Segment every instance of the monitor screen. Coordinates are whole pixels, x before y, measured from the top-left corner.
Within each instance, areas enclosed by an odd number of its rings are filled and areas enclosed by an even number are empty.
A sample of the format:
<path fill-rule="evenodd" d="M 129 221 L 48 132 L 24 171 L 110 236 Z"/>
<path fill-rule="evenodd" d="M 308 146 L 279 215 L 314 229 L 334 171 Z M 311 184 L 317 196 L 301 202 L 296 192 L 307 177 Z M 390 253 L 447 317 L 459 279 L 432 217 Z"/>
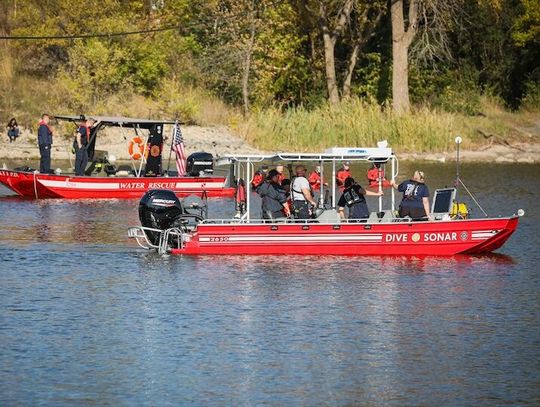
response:
<path fill-rule="evenodd" d="M 450 212 L 452 203 L 454 196 L 455 189 L 452 188 L 448 189 L 435 190 L 435 194 L 433 208 L 433 213 L 446 213 Z"/>

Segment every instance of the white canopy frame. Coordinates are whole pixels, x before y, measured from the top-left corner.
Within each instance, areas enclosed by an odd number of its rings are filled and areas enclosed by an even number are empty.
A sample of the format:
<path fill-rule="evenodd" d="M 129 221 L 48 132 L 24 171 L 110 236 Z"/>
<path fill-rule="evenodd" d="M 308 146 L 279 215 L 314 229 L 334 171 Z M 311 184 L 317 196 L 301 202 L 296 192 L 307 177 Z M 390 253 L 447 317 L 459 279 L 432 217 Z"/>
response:
<path fill-rule="evenodd" d="M 394 182 L 398 174 L 398 160 L 390 148 L 332 148 L 323 153 L 278 153 L 266 155 L 234 155 L 221 157 L 218 164 L 235 164 L 237 177 L 241 179 L 245 168 L 246 202 L 246 213 L 242 216 L 241 221 L 249 223 L 251 216 L 251 201 L 250 197 L 252 188 L 251 182 L 254 175 L 254 168 L 256 163 L 268 162 L 275 163 L 281 162 L 296 163 L 315 162 L 321 166 L 321 179 L 324 174 L 324 163 L 330 163 L 332 167 L 332 208 L 336 208 L 336 163 L 348 161 L 353 162 L 366 162 L 377 163 L 384 165 L 391 162 L 391 180 Z M 391 190 L 391 210 L 395 212 L 395 196 L 394 187 Z M 383 206 L 382 196 L 379 199 L 379 212 L 383 211 L 382 204 Z M 324 199 L 324 185 L 321 185 L 321 199 Z M 382 177 L 379 177 L 379 190 L 382 191 Z"/>

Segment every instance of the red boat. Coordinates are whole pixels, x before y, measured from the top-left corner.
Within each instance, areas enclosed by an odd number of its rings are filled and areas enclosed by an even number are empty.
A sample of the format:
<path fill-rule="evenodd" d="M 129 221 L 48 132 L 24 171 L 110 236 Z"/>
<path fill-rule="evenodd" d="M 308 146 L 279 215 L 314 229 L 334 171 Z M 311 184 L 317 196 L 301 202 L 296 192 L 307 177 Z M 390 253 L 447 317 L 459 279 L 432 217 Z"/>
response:
<path fill-rule="evenodd" d="M 29 199 L 62 198 L 67 199 L 85 199 L 89 198 L 110 199 L 120 199 L 139 198 L 150 189 L 169 189 L 182 198 L 193 194 L 213 197 L 233 197 L 236 189 L 230 185 L 229 177 L 213 175 L 214 168 L 213 157 L 206 153 L 195 153 L 187 158 L 187 175 L 179 176 L 176 172 L 162 169 L 163 130 L 165 125 L 173 125 L 173 131 L 179 131 L 179 123 L 172 121 L 135 119 L 97 116 L 97 127 L 92 130 L 88 150 L 91 162 L 84 176 L 52 174 L 42 174 L 36 171 L 10 170 L 6 169 L 0 170 L 0 182 L 22 197 Z M 138 160 L 133 160 L 131 167 L 120 169 L 108 160 L 106 152 L 95 150 L 96 137 L 105 126 L 116 126 L 135 131 L 136 139 L 141 145 L 136 145 L 134 156 Z M 76 122 L 82 119 L 78 116 L 55 116 L 56 119 Z M 104 172 L 104 176 L 93 175 L 97 170 Z M 130 140 L 129 147 L 133 146 Z M 146 131 L 145 137 L 141 136 Z"/>
<path fill-rule="evenodd" d="M 432 204 L 432 212 L 428 220 L 415 220 L 408 218 L 398 218 L 395 209 L 394 188 L 391 193 L 391 209 L 382 209 L 382 198 L 379 199 L 379 211 L 371 213 L 368 219 L 340 219 L 336 210 L 335 193 L 330 202 L 324 203 L 323 193 L 314 219 L 304 220 L 287 219 L 283 222 L 270 223 L 266 220 L 252 219 L 250 215 L 250 182 L 246 182 L 247 211 L 240 218 L 226 219 L 205 219 L 202 213 L 194 214 L 190 207 L 184 207 L 169 190 L 149 191 L 141 201 L 139 209 L 142 226 L 129 228 L 128 237 L 135 238 L 142 247 L 155 249 L 162 253 L 190 255 L 422 255 L 446 256 L 460 254 L 474 254 L 491 252 L 501 247 L 517 228 L 519 216 L 523 215 L 523 210 L 518 211 L 519 215 L 499 218 L 468 219 L 466 213 L 451 213 L 456 204 L 456 188 L 436 189 Z M 255 156 L 231 157 L 232 161 L 244 163 L 246 179 L 250 180 L 252 164 L 262 161 L 273 162 L 295 162 L 316 161 L 323 170 L 325 164 L 331 164 L 334 184 L 329 191 L 336 191 L 335 178 L 336 161 L 367 161 L 381 165 L 390 164 L 393 181 L 397 174 L 397 160 L 390 148 L 368 148 L 364 149 L 332 149 L 324 154 L 278 154 L 274 156 Z M 381 178 L 379 188 L 383 187 Z"/>
<path fill-rule="evenodd" d="M 62 198 L 67 199 L 121 199 L 140 198 L 149 189 L 164 188 L 174 191 L 178 196 L 183 197 L 194 194 L 198 195 L 205 194 L 210 197 L 234 197 L 235 187 L 226 187 L 227 179 L 219 176 L 207 177 L 105 177 L 86 176 L 81 177 L 66 175 L 41 174 L 37 172 L 28 172 L 12 170 L 0 170 L 0 182 L 22 197 L 30 199 Z"/>

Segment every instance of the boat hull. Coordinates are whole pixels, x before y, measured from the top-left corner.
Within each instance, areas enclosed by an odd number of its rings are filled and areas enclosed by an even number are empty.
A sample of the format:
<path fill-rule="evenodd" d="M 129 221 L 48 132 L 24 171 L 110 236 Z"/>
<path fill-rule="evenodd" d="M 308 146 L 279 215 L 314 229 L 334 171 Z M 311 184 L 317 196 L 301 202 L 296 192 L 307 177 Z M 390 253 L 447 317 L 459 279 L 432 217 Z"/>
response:
<path fill-rule="evenodd" d="M 52 175 L 10 170 L 0 170 L 0 182 L 22 197 L 29 199 L 47 199 L 51 198 L 70 199 L 130 199 L 139 198 L 150 189 L 159 189 L 166 188 L 174 191 L 178 196 L 182 197 L 194 194 L 199 195 L 205 193 L 209 197 L 233 197 L 235 192 L 234 188 L 225 186 L 226 177 L 83 177 L 59 175 Z"/>
<path fill-rule="evenodd" d="M 492 252 L 502 246 L 516 229 L 518 222 L 518 216 L 507 218 L 471 220 L 457 220 L 430 222 L 411 222 L 336 224 L 200 224 L 196 232 L 189 236 L 182 249 L 172 249 L 172 254 L 199 255 L 342 255 L 346 256 L 369 255 L 422 255 L 449 256 L 459 254 L 472 254 Z"/>

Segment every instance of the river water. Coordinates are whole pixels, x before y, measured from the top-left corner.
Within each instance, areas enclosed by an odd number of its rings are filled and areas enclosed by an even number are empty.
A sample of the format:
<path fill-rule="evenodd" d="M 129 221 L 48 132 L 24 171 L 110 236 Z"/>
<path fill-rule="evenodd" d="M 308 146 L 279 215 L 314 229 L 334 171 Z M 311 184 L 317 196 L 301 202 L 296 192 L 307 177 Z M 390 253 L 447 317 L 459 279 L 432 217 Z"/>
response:
<path fill-rule="evenodd" d="M 519 207 L 526 210 L 517 232 L 496 255 L 442 258 L 372 257 L 164 257 L 142 250 L 126 238 L 126 226 L 137 225 L 137 201 L 26 201 L 10 197 L 0 198 L 0 405 L 143 405 L 147 406 L 212 405 L 540 405 L 540 255 L 539 166 L 468 164 L 463 167 L 463 178 L 490 215 L 514 213 Z M 454 168 L 447 164 L 421 164 L 431 187 L 451 185 Z M 210 200 L 210 217 L 222 216 L 233 210 L 232 200 Z M 403 163 L 401 173 L 408 174 L 416 167 Z"/>

